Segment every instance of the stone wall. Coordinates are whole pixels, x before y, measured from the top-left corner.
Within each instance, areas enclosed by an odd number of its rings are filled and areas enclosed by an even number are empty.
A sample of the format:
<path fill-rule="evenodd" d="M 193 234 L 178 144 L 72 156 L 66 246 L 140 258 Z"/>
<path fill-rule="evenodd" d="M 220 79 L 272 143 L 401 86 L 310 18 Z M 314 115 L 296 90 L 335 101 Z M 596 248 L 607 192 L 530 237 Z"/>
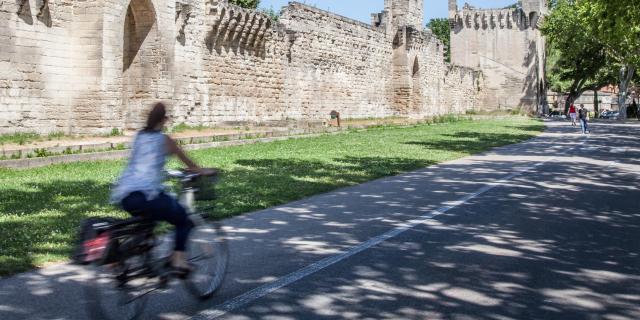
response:
<path fill-rule="evenodd" d="M 398 0 L 385 2 L 398 17 L 392 19 L 387 12 L 380 13 L 381 23 L 373 26 L 297 3 L 292 3 L 284 9 L 278 24 L 259 13 L 231 5 L 225 0 L 130 0 L 94 0 L 82 1 L 60 0 L 0 1 L 0 134 L 24 131 L 94 134 L 110 132 L 112 128 L 136 129 L 141 127 L 150 104 L 161 99 L 170 105 L 173 123 L 212 125 L 228 123 L 326 119 L 332 110 L 338 110 L 346 119 L 395 116 L 420 117 L 463 111 L 476 107 L 484 84 L 478 71 L 444 64 L 442 44 L 432 34 L 422 31 L 414 13 L 399 18 L 405 5 L 423 6 L 420 0 Z"/>
<path fill-rule="evenodd" d="M 544 101 L 544 73 L 545 45 L 544 40 L 538 28 L 539 18 L 546 10 L 545 0 L 524 0 L 517 8 L 499 9 L 476 9 L 467 5 L 458 12 L 455 0 L 449 0 L 450 22 L 452 28 L 451 39 L 451 47 L 452 63 L 482 71 L 485 79 L 486 92 L 480 104 L 487 107 L 504 108 L 522 107 L 535 112 Z"/>

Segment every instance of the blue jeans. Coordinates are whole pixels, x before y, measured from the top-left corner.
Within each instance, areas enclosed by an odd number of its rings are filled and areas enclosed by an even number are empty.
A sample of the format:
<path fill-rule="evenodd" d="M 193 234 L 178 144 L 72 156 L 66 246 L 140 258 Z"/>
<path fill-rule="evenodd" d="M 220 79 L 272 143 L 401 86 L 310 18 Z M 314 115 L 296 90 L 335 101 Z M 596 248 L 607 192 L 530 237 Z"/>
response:
<path fill-rule="evenodd" d="M 185 209 L 181 206 L 175 198 L 169 196 L 162 192 L 154 199 L 149 202 L 143 192 L 133 192 L 121 201 L 122 208 L 134 216 L 143 216 L 148 217 L 155 221 L 165 221 L 175 226 L 175 242 L 174 251 L 186 251 L 186 244 L 190 230 L 194 227 L 193 222 L 189 219 Z"/>
<path fill-rule="evenodd" d="M 588 124 L 586 119 L 580 119 L 581 129 L 582 129 L 582 133 L 586 133 L 588 130 Z"/>

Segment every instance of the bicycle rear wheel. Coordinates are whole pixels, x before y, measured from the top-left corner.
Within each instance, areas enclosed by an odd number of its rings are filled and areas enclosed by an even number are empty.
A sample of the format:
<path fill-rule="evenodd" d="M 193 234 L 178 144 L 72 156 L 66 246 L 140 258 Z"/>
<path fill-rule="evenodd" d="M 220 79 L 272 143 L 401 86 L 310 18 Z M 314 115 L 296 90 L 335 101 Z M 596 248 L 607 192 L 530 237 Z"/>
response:
<path fill-rule="evenodd" d="M 150 271 L 145 269 L 150 255 L 146 254 L 132 257 L 116 264 L 106 265 L 91 265 L 89 269 L 91 278 L 89 284 L 85 288 L 85 293 L 87 300 L 87 310 L 91 319 L 115 320 L 126 320 L 139 319 L 147 303 L 148 293 L 152 292 L 155 288 L 146 276 L 135 277 L 125 282 L 121 280 L 126 269 L 144 273 Z"/>
<path fill-rule="evenodd" d="M 186 280 L 185 283 L 187 290 L 196 297 L 203 300 L 211 297 L 220 287 L 225 277 L 228 261 L 228 247 L 223 230 L 219 223 L 197 225 L 191 232 L 187 248 L 188 252 L 188 262 L 193 265 L 194 269 Z"/>

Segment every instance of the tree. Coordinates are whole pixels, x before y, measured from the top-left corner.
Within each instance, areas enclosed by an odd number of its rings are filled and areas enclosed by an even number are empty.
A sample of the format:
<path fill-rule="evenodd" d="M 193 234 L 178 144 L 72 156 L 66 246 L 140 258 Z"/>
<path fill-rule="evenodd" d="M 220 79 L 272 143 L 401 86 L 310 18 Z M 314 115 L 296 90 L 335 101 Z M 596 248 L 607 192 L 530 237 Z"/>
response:
<path fill-rule="evenodd" d="M 270 9 L 261 9 L 258 11 L 266 15 L 275 23 L 277 23 L 278 22 L 280 17 L 280 13 L 274 10 L 273 7 L 268 8 Z"/>
<path fill-rule="evenodd" d="M 445 61 L 450 63 L 451 59 L 450 44 L 451 43 L 450 39 L 451 33 L 449 22 L 449 20 L 444 18 L 438 18 L 436 19 L 431 19 L 426 27 L 430 29 L 437 38 L 443 43 L 445 51 L 444 56 L 445 54 Z"/>
<path fill-rule="evenodd" d="M 612 70 L 611 63 L 603 46 L 586 31 L 581 21 L 577 17 L 576 2 L 569 0 L 558 0 L 553 3 L 551 14 L 545 18 L 541 31 L 547 38 L 548 42 L 547 65 L 547 79 L 549 88 L 557 92 L 563 92 L 568 94 L 568 98 L 565 103 L 564 111 L 567 112 L 571 103 L 584 92 L 588 90 L 596 90 L 608 84 L 615 82 L 615 74 Z"/>
<path fill-rule="evenodd" d="M 588 34 L 601 44 L 609 57 L 619 65 L 618 81 L 619 85 L 619 91 L 618 104 L 620 108 L 620 114 L 622 118 L 626 117 L 626 102 L 629 86 L 637 70 L 640 66 L 640 1 L 618 0 L 582 0 L 577 2 L 577 10 L 580 21 Z"/>
<path fill-rule="evenodd" d="M 244 8 L 251 9 L 256 9 L 258 6 L 260 2 L 260 0 L 229 0 L 230 3 L 233 4 L 237 5 Z"/>

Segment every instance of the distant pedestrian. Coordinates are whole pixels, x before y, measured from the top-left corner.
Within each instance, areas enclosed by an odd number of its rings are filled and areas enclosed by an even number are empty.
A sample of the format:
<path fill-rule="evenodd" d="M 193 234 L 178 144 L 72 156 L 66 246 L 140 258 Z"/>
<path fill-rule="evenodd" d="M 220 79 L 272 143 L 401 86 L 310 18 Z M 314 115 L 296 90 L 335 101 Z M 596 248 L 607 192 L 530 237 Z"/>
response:
<path fill-rule="evenodd" d="M 569 114 L 572 122 L 572 126 L 576 126 L 576 117 L 577 117 L 576 113 L 576 109 L 574 104 L 572 102 L 569 108 Z"/>
<path fill-rule="evenodd" d="M 583 103 L 582 105 L 581 103 L 579 111 L 578 109 L 578 115 L 582 131 L 583 135 L 589 132 L 588 127 L 588 110 L 585 109 Z"/>

